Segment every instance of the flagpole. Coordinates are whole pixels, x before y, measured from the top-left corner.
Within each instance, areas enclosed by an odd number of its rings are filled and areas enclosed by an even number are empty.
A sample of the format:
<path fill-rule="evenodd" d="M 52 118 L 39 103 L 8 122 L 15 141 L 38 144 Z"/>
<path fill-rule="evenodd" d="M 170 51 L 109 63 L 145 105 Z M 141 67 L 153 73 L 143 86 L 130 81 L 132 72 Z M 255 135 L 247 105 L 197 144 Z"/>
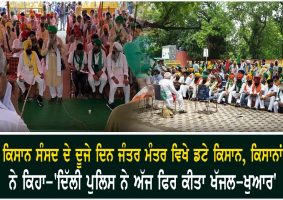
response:
<path fill-rule="evenodd" d="M 138 2 L 136 2 L 136 5 L 134 19 L 134 31 L 136 28 L 136 22 L 137 14 Z"/>

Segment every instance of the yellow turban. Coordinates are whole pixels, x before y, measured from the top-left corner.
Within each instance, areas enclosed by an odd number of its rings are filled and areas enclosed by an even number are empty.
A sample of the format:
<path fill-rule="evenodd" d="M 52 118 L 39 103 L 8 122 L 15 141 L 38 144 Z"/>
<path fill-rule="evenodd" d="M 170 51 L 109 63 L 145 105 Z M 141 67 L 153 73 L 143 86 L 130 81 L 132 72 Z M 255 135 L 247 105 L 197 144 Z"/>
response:
<path fill-rule="evenodd" d="M 30 39 L 26 39 L 28 40 L 24 41 L 23 46 L 24 50 L 23 54 L 24 64 L 30 68 L 30 70 L 34 70 L 33 71 L 34 76 L 37 76 L 39 74 L 36 58 L 37 56 L 35 52 L 33 50 L 31 54 L 31 59 L 29 59 L 27 54 L 25 50 L 30 46 L 32 46 L 32 43 Z"/>
<path fill-rule="evenodd" d="M 200 77 L 202 75 L 199 73 L 195 73 L 195 77 Z"/>
<path fill-rule="evenodd" d="M 13 26 L 12 22 L 6 22 L 5 27 L 7 28 L 8 27 L 13 28 Z"/>
<path fill-rule="evenodd" d="M 28 50 L 26 49 L 30 46 L 32 46 L 32 41 L 30 39 L 26 39 L 28 40 L 24 41 L 23 46 L 24 50 Z"/>
<path fill-rule="evenodd" d="M 27 24 L 26 28 L 29 30 L 33 29 L 32 28 L 31 24 Z"/>
<path fill-rule="evenodd" d="M 211 70 L 213 68 L 212 65 L 208 65 L 207 69 Z"/>
<path fill-rule="evenodd" d="M 10 22 L 6 22 L 5 26 L 6 28 L 9 27 L 12 29 L 13 27 L 12 22 L 8 21 Z"/>

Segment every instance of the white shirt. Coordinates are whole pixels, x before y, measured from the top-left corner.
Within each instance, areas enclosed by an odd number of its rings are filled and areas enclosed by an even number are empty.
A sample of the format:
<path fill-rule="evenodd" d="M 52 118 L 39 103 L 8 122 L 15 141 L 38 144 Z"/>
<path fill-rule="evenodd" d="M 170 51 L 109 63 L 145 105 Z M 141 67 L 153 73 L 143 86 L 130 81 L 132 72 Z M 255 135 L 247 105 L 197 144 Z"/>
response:
<path fill-rule="evenodd" d="M 4 98 L 2 99 L 4 100 L 0 101 L 0 132 L 27 132 L 29 131 L 26 125 L 20 117 L 16 112 L 13 105 L 11 101 L 11 94 L 12 86 L 8 83 Z"/>
<path fill-rule="evenodd" d="M 185 83 L 186 85 L 190 85 L 193 79 L 191 77 L 187 76 L 186 79 L 186 81 L 183 75 L 182 78 L 181 76 L 179 82 L 181 83 Z"/>
<path fill-rule="evenodd" d="M 266 96 L 267 94 L 274 93 L 278 93 L 279 89 L 276 85 L 274 85 L 270 88 L 269 89 L 268 85 L 265 85 L 262 89 L 263 92 L 263 96 Z"/>
<path fill-rule="evenodd" d="M 5 93 L 4 97 L 1 103 L 2 103 L 2 107 L 5 106 L 8 110 L 13 111 L 15 111 L 15 109 L 11 101 L 12 89 L 12 85 L 8 82 Z"/>
<path fill-rule="evenodd" d="M 120 52 L 119 56 L 116 62 L 112 59 L 112 54 L 109 54 L 107 58 L 107 63 L 106 65 L 109 78 L 109 82 L 110 86 L 119 87 L 124 87 L 124 82 L 123 84 L 124 79 L 124 75 L 129 76 L 128 71 L 129 69 L 126 57 L 123 53 Z M 112 81 L 112 77 L 116 77 L 118 79 L 119 83 L 120 84 L 115 84 L 113 80 Z"/>
<path fill-rule="evenodd" d="M 167 99 L 168 99 L 172 98 L 172 94 L 173 94 L 177 95 L 178 93 L 175 88 L 173 83 L 174 82 L 168 79 L 163 79 L 159 82 L 159 86 L 160 85 L 162 90 L 166 93 Z"/>
<path fill-rule="evenodd" d="M 29 68 L 29 66 L 27 66 L 27 63 L 24 63 L 24 52 L 23 52 L 20 54 L 19 61 L 17 69 L 17 75 L 18 77 L 22 76 L 26 83 L 27 82 L 29 84 L 35 84 L 33 83 L 34 79 L 34 73 L 33 68 Z M 39 75 L 43 73 L 43 69 L 42 68 L 41 63 L 36 53 L 33 51 L 34 55 L 35 53 L 37 67 Z"/>
<path fill-rule="evenodd" d="M 91 75 L 94 75 L 95 74 L 92 67 L 93 63 L 92 56 L 92 51 L 91 49 L 88 53 L 88 69 Z M 106 66 L 107 60 L 106 55 L 104 51 L 105 50 L 101 50 L 102 56 L 102 64 L 103 66 L 102 71 L 105 72 L 106 70 Z M 98 64 L 99 60 L 99 53 L 95 54 L 94 55 L 95 64 Z"/>
<path fill-rule="evenodd" d="M 283 94 L 282 90 L 280 91 L 279 92 L 278 96 L 276 100 L 280 102 L 281 103 L 283 103 Z"/>
<path fill-rule="evenodd" d="M 74 66 L 78 71 L 84 69 L 84 67 L 87 63 L 88 59 L 87 61 L 87 55 L 85 51 L 84 54 L 84 55 L 81 68 L 80 70 L 79 64 L 76 62 L 76 59 L 74 59 L 74 51 L 72 51 L 69 55 L 68 59 L 68 63 L 72 65 L 74 65 Z"/>
<path fill-rule="evenodd" d="M 16 48 L 14 49 L 22 49 L 23 48 L 22 43 L 20 40 L 21 39 L 15 39 L 13 43 L 12 48 L 12 49 Z M 20 57 L 20 54 L 23 52 L 21 51 L 18 52 L 13 54 L 13 57 Z"/>
<path fill-rule="evenodd" d="M 0 132 L 27 132 L 29 131 L 25 123 L 24 122 L 16 112 L 1 108 L 1 105 L 0 106 Z M 1 104 L 1 101 L 0 103 Z"/>

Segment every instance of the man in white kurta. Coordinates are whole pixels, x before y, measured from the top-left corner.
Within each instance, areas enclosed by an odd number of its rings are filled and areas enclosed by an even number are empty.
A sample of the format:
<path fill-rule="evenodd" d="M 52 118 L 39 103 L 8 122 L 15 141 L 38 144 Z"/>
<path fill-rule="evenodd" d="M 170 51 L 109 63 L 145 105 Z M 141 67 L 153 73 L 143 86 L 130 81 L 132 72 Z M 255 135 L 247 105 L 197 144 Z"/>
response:
<path fill-rule="evenodd" d="M 123 48 L 121 44 L 115 41 L 113 45 L 113 49 L 112 53 L 108 55 L 107 60 L 107 68 L 109 84 L 110 85 L 109 100 L 107 106 L 111 109 L 115 108 L 114 107 L 113 105 L 114 101 L 114 96 L 118 87 L 124 88 L 123 89 L 125 97 L 125 103 L 128 103 L 130 98 L 130 91 L 129 78 L 128 80 L 129 73 L 128 75 L 129 68 L 127 62 L 126 57 L 122 52 Z"/>
<path fill-rule="evenodd" d="M 188 75 L 190 74 L 188 72 L 184 72 L 182 77 L 180 77 L 180 83 L 182 83 L 181 87 L 180 85 L 180 90 L 179 90 L 183 97 L 185 98 L 187 95 L 187 93 L 189 89 L 189 87 L 193 80 L 192 77 L 192 75 Z"/>
<path fill-rule="evenodd" d="M 24 51 L 20 54 L 18 66 L 17 71 L 17 82 L 23 94 L 25 94 L 27 90 L 26 91 L 25 83 L 30 84 L 28 85 L 33 85 L 36 83 L 38 84 L 39 94 L 37 101 L 39 105 L 39 106 L 43 106 L 42 97 L 43 99 L 43 94 L 45 87 L 43 74 L 43 70 L 41 66 L 41 63 L 36 53 L 36 52 L 31 50 L 32 46 L 32 43 L 30 39 L 28 39 L 23 43 Z"/>
<path fill-rule="evenodd" d="M 178 102 L 180 111 L 181 113 L 185 113 L 186 112 L 184 109 L 184 104 L 182 95 L 178 92 L 177 92 L 175 88 L 172 80 L 171 79 L 171 74 L 170 72 L 166 72 L 164 75 L 164 79 L 162 79 L 159 83 L 159 84 L 161 88 L 161 92 L 163 95 L 164 93 L 163 98 L 165 98 L 166 105 L 169 109 L 173 110 L 173 98 L 172 94 L 176 95 L 176 98 Z"/>
<path fill-rule="evenodd" d="M 94 39 L 92 43 L 93 45 L 93 49 L 88 52 L 88 70 L 89 72 L 88 77 L 88 81 L 92 89 L 92 91 L 93 95 L 96 91 L 96 86 L 99 86 L 99 93 L 102 94 L 105 86 L 107 82 L 106 67 L 107 59 L 106 61 L 106 56 L 105 52 L 101 49 L 102 42 L 98 39 Z"/>
<path fill-rule="evenodd" d="M 57 31 L 57 27 L 53 26 L 48 26 L 49 38 L 49 39 L 44 45 L 42 52 L 41 51 L 42 56 L 46 56 L 46 85 L 49 86 L 50 95 L 51 95 L 50 103 L 52 103 L 56 102 L 60 103 L 62 102 L 63 90 L 63 80 L 62 65 L 61 60 L 63 54 L 64 56 L 64 48 L 62 40 L 57 36 L 56 35 Z"/>
<path fill-rule="evenodd" d="M 24 122 L 17 113 L 11 101 L 12 90 L 12 86 L 11 85 L 8 81 L 6 75 L 7 70 L 6 65 L 6 60 L 3 52 L 1 48 L 0 49 L 0 132 L 25 132 L 29 131 L 25 123 Z"/>
<path fill-rule="evenodd" d="M 267 85 L 266 85 L 262 88 L 262 92 L 260 98 L 260 108 L 263 109 L 265 108 L 265 106 L 267 107 L 269 112 L 272 112 L 275 100 L 279 90 L 277 86 L 275 85 L 274 84 L 273 79 L 269 79 L 268 81 L 267 79 Z"/>
<path fill-rule="evenodd" d="M 217 103 L 220 104 L 222 102 L 226 103 L 225 102 L 224 97 L 230 96 L 229 95 L 235 88 L 235 79 L 234 81 L 235 75 L 233 73 L 229 75 L 229 78 L 225 86 L 225 90 L 221 92 L 218 98 Z M 231 99 L 232 101 L 232 96 Z M 229 100 L 230 102 L 230 99 Z"/>

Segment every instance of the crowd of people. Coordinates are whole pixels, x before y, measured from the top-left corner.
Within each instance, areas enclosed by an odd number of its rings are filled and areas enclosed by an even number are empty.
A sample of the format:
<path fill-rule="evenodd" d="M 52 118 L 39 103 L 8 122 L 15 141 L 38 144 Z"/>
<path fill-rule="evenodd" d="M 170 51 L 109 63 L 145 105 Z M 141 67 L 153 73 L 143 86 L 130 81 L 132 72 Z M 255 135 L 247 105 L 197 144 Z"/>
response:
<path fill-rule="evenodd" d="M 61 103 L 63 95 L 63 70 L 70 68 L 72 78 L 75 88 L 74 96 L 78 98 L 80 96 L 88 97 L 90 92 L 92 97 L 103 95 L 105 87 L 109 85 L 109 91 L 107 107 L 114 109 L 114 99 L 117 88 L 122 88 L 125 96 L 125 103 L 129 102 L 132 80 L 138 81 L 139 89 L 151 84 L 159 84 L 165 96 L 167 107 L 171 109 L 175 96 L 179 103 L 181 112 L 185 112 L 183 104 L 184 99 L 198 100 L 198 89 L 201 84 L 210 89 L 208 98 L 215 99 L 218 103 L 229 104 L 250 108 L 278 112 L 283 105 L 283 96 L 280 86 L 282 82 L 282 68 L 277 61 L 267 64 L 262 60 L 223 61 L 218 60 L 210 63 L 193 62 L 184 67 L 165 67 L 162 60 L 155 63 L 147 73 L 147 77 L 139 78 L 131 77 L 131 66 L 128 66 L 127 58 L 123 52 L 125 44 L 132 42 L 142 34 L 142 27 L 127 10 L 117 10 L 113 13 L 96 10 L 87 11 L 83 9 L 80 1 L 74 8 L 70 9 L 65 20 L 62 16 L 65 11 L 58 14 L 57 12 L 49 13 L 43 15 L 30 10 L 29 14 L 20 12 L 17 16 L 12 12 L 9 16 L 5 12 L 1 13 L 0 32 L 0 45 L 4 55 L 2 59 L 18 58 L 16 81 L 12 83 L 14 88 L 15 82 L 20 89 L 21 95 L 25 98 L 28 92 L 28 87 L 36 83 L 38 89 L 37 102 L 40 107 L 44 106 L 44 92 L 48 86 L 51 98 L 50 103 Z M 62 40 L 57 34 L 60 21 L 62 30 L 66 29 L 66 42 Z M 15 110 L 9 100 L 5 108 Z M 7 69 L 3 66 L 1 75 L 6 76 Z M 2 99 L 10 93 L 7 89 Z M 64 7 L 62 4 L 58 4 L 58 10 Z"/>
<path fill-rule="evenodd" d="M 283 95 L 282 91 L 283 77 L 282 68 L 277 60 L 266 65 L 265 59 L 261 60 L 253 60 L 252 62 L 249 60 L 236 61 L 230 60 L 217 60 L 213 61 L 209 64 L 205 62 L 192 62 L 184 68 L 178 67 L 173 67 L 170 69 L 162 67 L 163 66 L 162 61 L 158 63 L 153 71 L 153 83 L 158 83 L 162 77 L 160 74 L 164 74 L 164 79 L 167 73 L 171 73 L 170 80 L 173 82 L 174 88 L 179 94 L 175 96 L 182 95 L 183 99 L 197 100 L 203 98 L 209 100 L 213 100 L 220 104 L 228 104 L 246 108 L 263 110 L 267 110 L 269 112 L 282 112 L 283 102 Z M 200 97 L 198 91 L 203 85 L 207 90 L 207 97 Z M 172 101 L 169 105 L 172 109 Z"/>

